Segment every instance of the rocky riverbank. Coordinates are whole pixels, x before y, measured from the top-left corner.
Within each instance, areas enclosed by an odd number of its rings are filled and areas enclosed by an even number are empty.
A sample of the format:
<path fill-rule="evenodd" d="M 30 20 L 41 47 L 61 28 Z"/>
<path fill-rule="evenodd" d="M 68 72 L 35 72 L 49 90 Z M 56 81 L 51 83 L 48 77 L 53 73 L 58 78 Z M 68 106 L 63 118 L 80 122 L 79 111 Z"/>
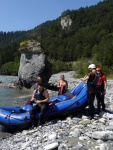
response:
<path fill-rule="evenodd" d="M 102 112 L 98 115 L 97 113 L 96 115 L 96 99 L 95 102 L 95 116 L 93 120 L 89 120 L 88 117 L 88 107 L 82 112 L 70 115 L 64 118 L 60 118 L 46 122 L 43 126 L 40 126 L 31 130 L 32 129 L 22 131 L 17 133 L 10 137 L 5 138 L 7 139 L 2 139 L 0 143 L 0 150 L 53 150 L 104 150 L 112 150 L 113 148 L 113 82 L 112 80 L 108 80 L 108 86 L 106 95 L 105 100 L 106 108 L 106 112 Z M 60 73 L 56 75 L 56 74 L 51 77 L 50 82 L 56 84 L 61 74 L 64 74 L 66 79 L 67 80 L 69 84 L 69 88 L 71 88 L 82 82 L 78 79 L 73 78 L 74 72 L 69 72 L 67 73 Z M 50 95 L 56 95 L 57 93 L 49 90 Z"/>

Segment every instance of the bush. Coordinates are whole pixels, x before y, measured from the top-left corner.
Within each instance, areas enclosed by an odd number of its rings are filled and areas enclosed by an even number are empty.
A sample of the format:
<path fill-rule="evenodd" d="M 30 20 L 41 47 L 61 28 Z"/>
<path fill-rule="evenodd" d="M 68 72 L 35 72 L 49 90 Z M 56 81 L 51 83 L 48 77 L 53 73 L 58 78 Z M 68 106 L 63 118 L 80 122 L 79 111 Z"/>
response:
<path fill-rule="evenodd" d="M 0 74 L 5 75 L 12 75 L 17 76 L 18 75 L 19 63 L 20 62 L 7 62 L 9 63 L 5 63 L 4 66 L 3 64 L 0 70 Z"/>
<path fill-rule="evenodd" d="M 29 42 L 29 40 L 26 40 L 20 43 L 20 48 L 23 48 L 28 46 Z"/>
<path fill-rule="evenodd" d="M 50 60 L 53 66 L 52 71 L 54 73 L 56 73 L 64 71 L 71 71 L 72 69 L 72 64 L 68 62 L 64 62 L 59 60 Z"/>
<path fill-rule="evenodd" d="M 110 72 L 108 67 L 106 66 L 102 66 L 102 64 L 101 63 L 97 61 L 92 59 L 93 60 L 86 59 L 82 59 L 80 60 L 76 61 L 78 62 L 73 63 L 72 68 L 73 71 L 76 71 L 76 75 L 77 73 L 76 77 L 81 78 L 79 77 L 84 77 L 85 75 L 89 73 L 88 66 L 91 64 L 95 64 L 97 68 L 98 67 L 101 67 L 103 71 L 104 74 L 108 76 L 110 75 Z"/>
<path fill-rule="evenodd" d="M 73 62 L 72 69 L 74 71 L 76 71 L 77 76 L 75 77 L 82 77 L 86 75 L 87 73 L 88 75 L 88 65 L 89 65 L 87 60 L 82 59 L 84 60 L 80 60 L 74 63 Z"/>

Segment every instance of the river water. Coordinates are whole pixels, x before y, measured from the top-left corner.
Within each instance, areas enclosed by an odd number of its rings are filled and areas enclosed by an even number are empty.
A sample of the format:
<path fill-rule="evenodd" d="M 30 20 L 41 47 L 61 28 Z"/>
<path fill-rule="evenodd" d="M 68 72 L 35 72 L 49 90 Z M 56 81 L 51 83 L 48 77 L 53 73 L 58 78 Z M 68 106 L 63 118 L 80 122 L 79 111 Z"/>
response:
<path fill-rule="evenodd" d="M 22 90 L 18 88 L 12 88 L 8 86 L 11 85 L 13 83 L 15 82 L 13 81 L 18 81 L 18 77 L 16 76 L 0 76 L 0 107 L 5 106 L 20 106 L 26 103 L 26 101 L 30 100 L 31 94 L 32 96 L 33 89 L 29 89 L 23 88 Z M 6 129 L 5 131 L 4 129 L 1 125 L 0 127 L 0 137 L 6 137 L 7 133 Z M 17 103 L 14 102 L 16 101 Z"/>

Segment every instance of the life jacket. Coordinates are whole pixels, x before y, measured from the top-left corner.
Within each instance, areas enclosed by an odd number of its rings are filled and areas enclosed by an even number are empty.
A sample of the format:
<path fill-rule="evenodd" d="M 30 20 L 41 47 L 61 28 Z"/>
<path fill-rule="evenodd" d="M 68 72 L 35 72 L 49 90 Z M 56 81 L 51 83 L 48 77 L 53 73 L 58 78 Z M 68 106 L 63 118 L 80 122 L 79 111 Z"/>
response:
<path fill-rule="evenodd" d="M 38 100 L 43 100 L 47 97 L 43 96 L 43 94 L 44 90 L 43 89 L 41 93 L 38 93 L 38 89 L 37 89 L 34 96 L 35 100 L 33 101 L 28 101 L 25 105 L 25 106 L 29 104 L 30 105 L 31 105 Z M 41 106 L 41 104 L 37 104 L 40 106 Z"/>
<path fill-rule="evenodd" d="M 96 87 L 99 80 L 99 77 L 102 76 L 97 74 L 97 73 L 94 73 L 93 77 L 90 79 L 89 77 L 88 84 L 89 85 L 91 85 Z"/>
<path fill-rule="evenodd" d="M 58 95 L 61 95 L 64 94 L 67 91 L 67 81 L 65 80 L 64 81 L 59 80 L 59 84 L 61 86 L 59 90 L 59 92 Z M 65 84 L 64 83 L 65 83 Z M 64 84 L 64 85 L 63 84 Z"/>
<path fill-rule="evenodd" d="M 101 77 L 100 75 L 97 85 L 97 88 L 100 90 L 104 91 L 104 81 L 106 81 L 106 76 L 102 74 L 101 73 Z"/>
<path fill-rule="evenodd" d="M 102 76 L 100 76 L 98 80 L 97 86 L 101 86 L 103 81 L 102 78 Z"/>
<path fill-rule="evenodd" d="M 59 93 L 60 95 L 65 93 L 66 91 L 66 86 L 61 86 Z"/>
<path fill-rule="evenodd" d="M 38 88 L 35 93 L 34 98 L 37 100 L 42 100 L 46 98 L 47 97 L 43 96 L 43 94 L 44 90 L 42 90 L 39 94 L 38 92 Z"/>

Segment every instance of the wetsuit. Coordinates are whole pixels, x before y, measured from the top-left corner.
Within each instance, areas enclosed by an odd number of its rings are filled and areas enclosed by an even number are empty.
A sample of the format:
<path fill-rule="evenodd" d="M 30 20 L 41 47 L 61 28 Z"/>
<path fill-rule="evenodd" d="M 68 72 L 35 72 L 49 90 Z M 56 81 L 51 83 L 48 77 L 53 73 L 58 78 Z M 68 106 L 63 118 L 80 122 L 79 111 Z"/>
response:
<path fill-rule="evenodd" d="M 88 100 L 89 110 L 89 114 L 92 120 L 94 116 L 94 100 L 96 95 L 97 87 L 96 86 L 98 81 L 98 77 L 95 72 L 92 72 L 88 74 L 89 78 L 87 82 L 88 91 L 87 89 L 88 96 Z"/>
<path fill-rule="evenodd" d="M 35 123 L 35 114 L 38 112 L 40 112 L 40 115 L 38 124 L 41 125 L 42 124 L 42 120 L 45 113 L 49 105 L 48 106 L 48 102 L 44 102 L 46 103 L 42 103 L 38 105 L 38 104 L 34 106 L 33 107 L 30 111 L 31 120 L 34 125 Z M 36 96 L 34 96 L 36 100 L 43 100 L 47 98 L 44 96 L 43 95 L 44 90 L 40 93 L 38 93 L 38 90 L 36 90 L 35 95 Z"/>

